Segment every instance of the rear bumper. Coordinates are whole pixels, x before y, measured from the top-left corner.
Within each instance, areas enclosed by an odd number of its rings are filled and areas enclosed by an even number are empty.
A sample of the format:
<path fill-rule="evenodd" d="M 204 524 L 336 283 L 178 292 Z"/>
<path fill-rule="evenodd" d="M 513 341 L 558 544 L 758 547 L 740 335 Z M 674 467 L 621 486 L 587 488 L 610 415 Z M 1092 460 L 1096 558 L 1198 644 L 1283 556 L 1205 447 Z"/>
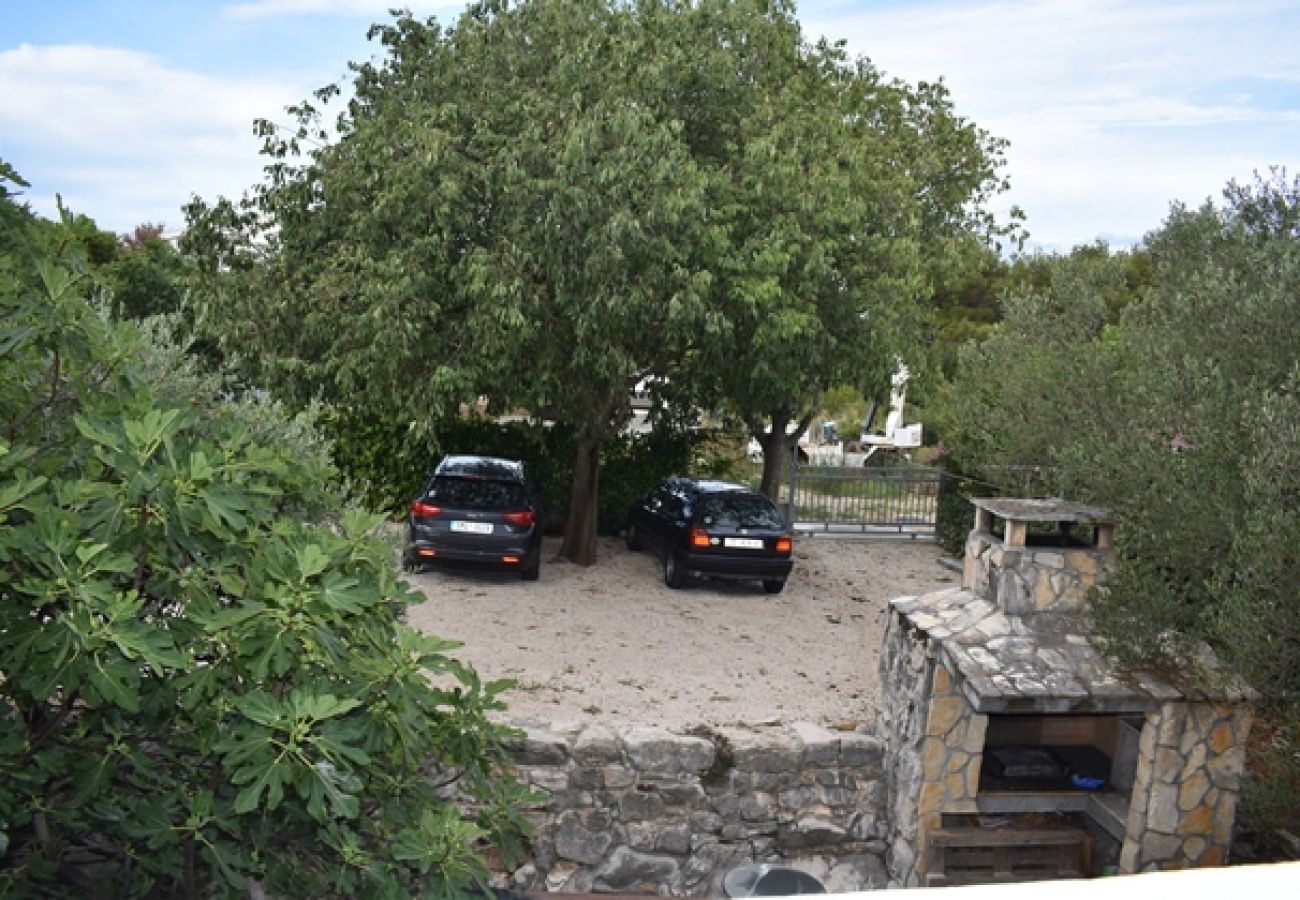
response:
<path fill-rule="evenodd" d="M 741 580 L 785 579 L 793 568 L 793 557 L 779 557 L 709 553 L 705 554 L 688 552 L 679 554 L 680 567 L 690 575 Z"/>
<path fill-rule="evenodd" d="M 535 546 L 527 542 L 507 544 L 503 543 L 490 547 L 470 547 L 458 546 L 436 541 L 418 540 L 408 544 L 405 553 L 406 563 L 414 565 L 426 565 L 442 563 L 453 563 L 508 570 L 519 569 L 540 552 L 540 546 Z"/>

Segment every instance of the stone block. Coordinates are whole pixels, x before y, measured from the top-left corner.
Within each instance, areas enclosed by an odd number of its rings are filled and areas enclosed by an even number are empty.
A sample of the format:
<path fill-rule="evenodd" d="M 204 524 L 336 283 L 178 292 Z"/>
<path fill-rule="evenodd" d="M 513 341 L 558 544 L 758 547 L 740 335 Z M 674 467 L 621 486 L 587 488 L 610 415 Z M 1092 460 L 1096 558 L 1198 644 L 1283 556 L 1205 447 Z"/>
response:
<path fill-rule="evenodd" d="M 661 830 L 658 824 L 653 822 L 643 822 L 639 821 L 626 824 L 626 843 L 631 849 L 644 852 L 652 852 L 658 849 L 657 845 Z"/>
<path fill-rule="evenodd" d="M 1186 704 L 1170 703 L 1162 707 L 1157 735 L 1157 746 L 1176 748 L 1180 745 L 1183 726 L 1186 716 Z"/>
<path fill-rule="evenodd" d="M 942 697 L 936 697 L 931 701 L 929 714 L 926 730 L 926 735 L 934 737 L 944 737 L 970 708 L 964 698 L 959 695 L 950 695 Z"/>
<path fill-rule="evenodd" d="M 1155 776 L 1160 782 L 1172 783 L 1178 781 L 1182 774 L 1185 764 L 1184 758 L 1175 748 L 1160 747 L 1155 753 Z"/>
<path fill-rule="evenodd" d="M 1210 734 L 1209 744 L 1214 753 L 1219 754 L 1225 753 L 1234 746 L 1235 738 L 1231 724 L 1226 721 L 1221 721 L 1214 728 Z"/>
<path fill-rule="evenodd" d="M 629 761 L 634 769 L 647 775 L 662 777 L 688 774 L 697 775 L 712 768 L 716 753 L 713 743 L 708 740 L 691 736 L 676 735 L 663 729 L 644 727 L 633 727 L 622 732 L 623 743 Z"/>
<path fill-rule="evenodd" d="M 696 832 L 714 834 L 718 833 L 723 827 L 723 818 L 716 813 L 704 810 L 691 813 L 690 820 L 691 828 Z"/>
<path fill-rule="evenodd" d="M 925 743 L 922 755 L 922 778 L 927 781 L 937 780 L 945 770 L 948 757 L 948 747 L 940 738 L 928 738 Z"/>
<path fill-rule="evenodd" d="M 1153 864 L 1160 865 L 1179 859 L 1181 855 L 1182 843 L 1182 838 L 1173 835 L 1148 832 L 1142 841 L 1142 861 L 1144 869 Z"/>
<path fill-rule="evenodd" d="M 777 798 L 779 806 L 785 810 L 798 810 L 805 809 L 820 800 L 818 791 L 813 787 L 806 785 L 803 785 L 780 792 Z"/>
<path fill-rule="evenodd" d="M 622 790 L 633 786 L 636 780 L 634 771 L 622 766 L 607 766 L 602 771 L 602 776 L 605 788 L 612 790 Z"/>
<path fill-rule="evenodd" d="M 1084 550 L 1070 550 L 1065 553 L 1064 560 L 1065 568 L 1075 571 L 1089 583 L 1095 582 L 1098 572 L 1098 560 L 1095 552 Z"/>
<path fill-rule="evenodd" d="M 1210 778 L 1202 771 L 1197 771 L 1183 782 L 1179 789 L 1179 807 L 1181 811 L 1188 812 L 1198 807 L 1202 802 L 1210 787 Z"/>
<path fill-rule="evenodd" d="M 730 744 L 734 765 L 738 770 L 759 773 L 787 773 L 799 771 L 803 763 L 803 743 L 795 733 L 785 729 L 752 732 L 738 729 L 725 729 L 723 734 Z"/>
<path fill-rule="evenodd" d="M 597 892 L 622 893 L 652 893 L 662 886 L 676 879 L 680 873 L 680 864 L 675 858 L 638 852 L 626 847 L 619 847 L 612 852 L 593 874 L 592 889 Z"/>
<path fill-rule="evenodd" d="M 504 742 L 505 747 L 517 764 L 525 766 L 557 766 L 565 764 L 569 759 L 569 744 L 563 737 L 541 728 L 523 727 L 521 735 L 507 738 Z"/>
<path fill-rule="evenodd" d="M 599 791 L 604 789 L 605 785 L 603 771 L 599 769 L 593 769 L 579 766 L 574 768 L 569 777 L 570 786 L 575 789 L 590 791 Z"/>
<path fill-rule="evenodd" d="M 770 819 L 776 817 L 776 807 L 771 797 L 764 794 L 750 794 L 740 798 L 738 813 L 741 820 L 748 822 L 752 822 Z"/>
<path fill-rule="evenodd" d="M 677 855 L 687 855 L 691 849 L 691 830 L 688 824 L 680 823 L 662 829 L 659 835 L 656 849 L 662 852 Z"/>
<path fill-rule="evenodd" d="M 790 825 L 779 829 L 777 837 L 777 846 L 783 850 L 836 847 L 849 840 L 848 831 L 840 825 L 826 818 L 808 816 L 800 819 Z"/>
<path fill-rule="evenodd" d="M 1176 834 L 1180 821 L 1180 814 L 1177 801 L 1177 791 L 1170 787 L 1161 787 L 1153 792 L 1148 808 L 1148 826 L 1155 831 L 1168 835 Z"/>
<path fill-rule="evenodd" d="M 523 781 L 550 794 L 554 794 L 568 790 L 569 785 L 569 775 L 564 769 L 547 767 L 539 767 L 521 770 L 519 774 Z"/>
<path fill-rule="evenodd" d="M 555 852 L 558 857 L 585 865 L 594 865 L 603 858 L 612 841 L 610 832 L 595 833 L 579 825 L 575 819 L 561 819 L 554 832 Z"/>
<path fill-rule="evenodd" d="M 840 747 L 840 733 L 809 723 L 801 722 L 791 724 L 790 730 L 799 740 L 803 747 L 803 759 L 806 766 L 833 766 L 838 762 Z"/>
<path fill-rule="evenodd" d="M 660 818 L 665 810 L 665 802 L 657 792 L 645 792 L 637 790 L 626 793 L 622 798 L 619 805 L 620 815 L 624 821 L 639 821 L 654 820 Z"/>
<path fill-rule="evenodd" d="M 1064 553 L 1054 551 L 1032 550 L 1027 552 L 1031 558 L 1033 563 L 1040 567 L 1060 570 L 1065 568 L 1066 562 Z"/>
<path fill-rule="evenodd" d="M 594 767 L 620 764 L 622 760 L 621 745 L 615 733 L 611 729 L 594 723 L 583 729 L 575 741 L 572 752 L 575 762 L 582 766 Z"/>
<path fill-rule="evenodd" d="M 708 799 L 706 791 L 697 783 L 690 782 L 675 784 L 663 784 L 658 787 L 658 792 L 668 806 L 677 807 L 704 808 Z"/>
<path fill-rule="evenodd" d="M 867 777 L 877 777 L 883 773 L 884 745 L 880 739 L 874 736 L 855 732 L 846 732 L 840 737 L 840 767 L 854 769 Z"/>
<path fill-rule="evenodd" d="M 1199 806 L 1183 818 L 1181 833 L 1202 836 L 1208 836 L 1213 834 L 1214 828 L 1214 821 L 1213 810 L 1207 806 Z"/>

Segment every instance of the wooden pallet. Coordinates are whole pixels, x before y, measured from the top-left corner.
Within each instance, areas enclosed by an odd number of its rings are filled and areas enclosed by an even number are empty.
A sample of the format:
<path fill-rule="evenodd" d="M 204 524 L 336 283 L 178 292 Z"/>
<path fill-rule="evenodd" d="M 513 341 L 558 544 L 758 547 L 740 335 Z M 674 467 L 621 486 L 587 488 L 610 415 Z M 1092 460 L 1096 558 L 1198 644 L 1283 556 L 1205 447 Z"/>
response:
<path fill-rule="evenodd" d="M 1085 832 L 1073 828 L 1033 830 L 1009 828 L 1003 829 L 977 828 L 937 828 L 927 832 L 927 867 L 926 886 L 941 886 L 1062 879 L 1084 877 L 1089 871 L 1092 842 Z"/>

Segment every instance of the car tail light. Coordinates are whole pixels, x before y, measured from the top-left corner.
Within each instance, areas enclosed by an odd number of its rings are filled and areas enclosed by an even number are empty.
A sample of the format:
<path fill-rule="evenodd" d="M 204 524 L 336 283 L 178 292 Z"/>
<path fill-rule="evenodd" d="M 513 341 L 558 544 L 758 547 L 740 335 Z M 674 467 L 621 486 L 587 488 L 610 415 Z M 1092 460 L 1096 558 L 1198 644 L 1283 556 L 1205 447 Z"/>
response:
<path fill-rule="evenodd" d="M 418 548 L 416 552 L 418 556 L 425 558 L 433 558 L 437 556 L 436 550 L 429 548 Z"/>
<path fill-rule="evenodd" d="M 520 557 L 513 555 L 503 555 L 501 558 L 502 563 L 509 564 L 517 564 L 521 561 Z"/>
<path fill-rule="evenodd" d="M 690 533 L 690 543 L 692 547 L 701 548 L 708 548 L 711 544 L 711 540 L 709 534 L 702 529 L 697 528 L 693 528 Z"/>
<path fill-rule="evenodd" d="M 780 553 L 787 554 L 792 552 L 792 538 L 788 536 L 783 536 L 776 541 L 775 546 L 776 552 Z"/>
<path fill-rule="evenodd" d="M 503 517 L 506 521 L 512 524 L 524 527 L 529 527 L 535 524 L 536 519 L 535 512 L 531 510 L 518 511 L 505 513 Z"/>
<path fill-rule="evenodd" d="M 415 500 L 412 505 L 411 510 L 411 516 L 422 518 L 436 517 L 441 515 L 443 511 L 442 507 L 426 503 L 420 500 Z"/>

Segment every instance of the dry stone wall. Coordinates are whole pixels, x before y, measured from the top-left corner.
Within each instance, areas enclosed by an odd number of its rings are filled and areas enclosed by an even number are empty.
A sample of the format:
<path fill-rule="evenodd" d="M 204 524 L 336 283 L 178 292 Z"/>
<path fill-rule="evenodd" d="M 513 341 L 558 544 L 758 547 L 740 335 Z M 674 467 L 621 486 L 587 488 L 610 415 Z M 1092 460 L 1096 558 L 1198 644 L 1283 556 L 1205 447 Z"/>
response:
<path fill-rule="evenodd" d="M 729 869 L 747 862 L 773 862 L 793 866 L 818 878 L 832 891 L 857 891 L 885 886 L 885 833 L 882 741 L 864 733 L 831 731 L 808 723 L 757 729 L 724 728 L 683 735 L 645 726 L 614 729 L 602 725 L 530 727 L 510 746 L 520 777 L 546 798 L 526 812 L 536 832 L 530 861 L 509 875 L 511 886 L 526 891 L 656 893 L 674 896 L 723 896 L 722 879 Z"/>

